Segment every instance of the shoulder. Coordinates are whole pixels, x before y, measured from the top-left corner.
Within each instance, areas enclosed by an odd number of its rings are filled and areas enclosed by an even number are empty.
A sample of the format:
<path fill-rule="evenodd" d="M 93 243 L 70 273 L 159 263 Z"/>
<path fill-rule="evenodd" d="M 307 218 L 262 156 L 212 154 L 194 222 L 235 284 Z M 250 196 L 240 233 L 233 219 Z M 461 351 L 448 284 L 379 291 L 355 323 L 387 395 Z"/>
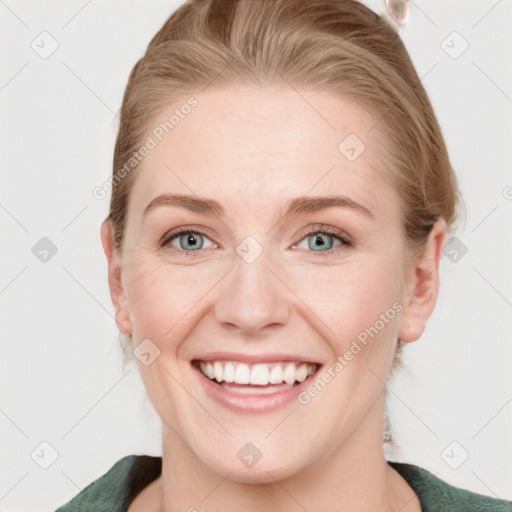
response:
<path fill-rule="evenodd" d="M 440 479 L 427 470 L 418 466 L 411 464 L 388 461 L 388 464 L 402 476 L 416 493 L 419 499 L 424 512 L 445 511 L 462 512 L 512 512 L 512 501 L 507 501 L 493 498 L 453 486 Z"/>
<path fill-rule="evenodd" d="M 153 480 L 157 478 L 161 471 L 161 457 L 156 457 L 145 455 L 128 455 L 118 461 L 104 474 L 86 487 L 69 502 L 58 508 L 56 512 L 81 512 L 93 510 L 97 512 L 125 512 L 129 504 L 140 491 Z"/>

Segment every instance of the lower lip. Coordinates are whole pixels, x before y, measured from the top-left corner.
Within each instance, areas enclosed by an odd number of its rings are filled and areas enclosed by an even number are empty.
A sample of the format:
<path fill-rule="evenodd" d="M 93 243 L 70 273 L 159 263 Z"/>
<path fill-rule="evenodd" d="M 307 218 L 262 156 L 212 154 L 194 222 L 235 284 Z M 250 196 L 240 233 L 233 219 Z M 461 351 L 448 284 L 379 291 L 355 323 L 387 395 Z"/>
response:
<path fill-rule="evenodd" d="M 200 370 L 193 368 L 208 397 L 223 406 L 238 413 L 242 412 L 251 413 L 265 413 L 274 411 L 285 407 L 295 400 L 297 400 L 298 395 L 310 385 L 314 376 L 318 371 L 299 384 L 291 388 L 285 390 L 267 394 L 243 394 L 230 391 L 217 383 L 204 376 Z"/>

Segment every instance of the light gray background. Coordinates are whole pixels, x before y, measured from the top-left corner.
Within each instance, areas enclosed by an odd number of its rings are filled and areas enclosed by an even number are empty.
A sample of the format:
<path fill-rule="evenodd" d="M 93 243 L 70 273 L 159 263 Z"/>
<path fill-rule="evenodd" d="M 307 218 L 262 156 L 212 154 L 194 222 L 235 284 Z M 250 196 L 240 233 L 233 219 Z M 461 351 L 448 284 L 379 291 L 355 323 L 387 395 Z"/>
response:
<path fill-rule="evenodd" d="M 129 73 L 151 38 L 180 1 L 72 1 L 48 2 L 0 0 L 0 30 L 3 52 L 0 92 L 2 154 L 1 159 L 0 219 L 3 235 L 0 281 L 1 324 L 0 411 L 1 446 L 0 511 L 52 511 L 105 472 L 124 454 L 160 454 L 160 426 L 133 364 L 123 371 L 107 284 L 107 268 L 99 237 L 99 225 L 108 212 L 108 199 L 95 200 L 91 190 L 109 178 L 117 124 L 115 118 Z M 512 322 L 511 237 L 512 223 L 511 124 L 512 120 L 511 35 L 512 6 L 510 1 L 418 0 L 411 3 L 410 20 L 400 31 L 437 112 L 467 205 L 466 227 L 456 235 L 469 251 L 455 263 L 446 256 L 441 261 L 442 285 L 438 304 L 422 339 L 405 347 L 406 370 L 389 383 L 391 420 L 399 451 L 389 457 L 422 466 L 448 482 L 486 495 L 512 499 Z M 58 252 L 44 263 L 31 250 L 42 237 L 50 238 Z M 47 31 L 58 43 L 57 51 L 44 60 L 30 45 L 42 52 L 51 49 L 51 39 L 42 32 Z M 384 12 L 384 1 L 366 3 L 379 12 Z M 463 54 L 464 40 L 470 45 Z"/>

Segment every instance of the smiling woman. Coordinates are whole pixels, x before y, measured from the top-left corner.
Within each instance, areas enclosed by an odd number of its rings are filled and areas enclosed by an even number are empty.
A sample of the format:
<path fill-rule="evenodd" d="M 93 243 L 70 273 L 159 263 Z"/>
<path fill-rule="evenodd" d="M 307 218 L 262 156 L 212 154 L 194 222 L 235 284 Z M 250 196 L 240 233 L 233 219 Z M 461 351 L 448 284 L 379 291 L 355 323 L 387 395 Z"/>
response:
<path fill-rule="evenodd" d="M 437 300 L 441 249 L 457 218 L 459 192 L 438 124 L 427 96 L 400 38 L 390 23 L 355 0 L 189 0 L 168 19 L 132 71 L 125 91 L 115 152 L 110 214 L 101 227 L 101 237 L 109 268 L 108 279 L 118 327 L 126 338 L 126 350 L 145 355 L 144 363 L 138 358 L 142 379 L 163 426 L 162 457 L 127 456 L 58 511 L 93 510 L 146 511 L 209 510 L 298 510 L 315 510 L 405 512 L 425 510 L 512 510 L 512 504 L 453 487 L 416 465 L 387 461 L 384 455 L 386 382 L 399 362 L 401 347 L 420 338 Z M 143 145 L 147 150 L 129 173 L 125 165 Z"/>

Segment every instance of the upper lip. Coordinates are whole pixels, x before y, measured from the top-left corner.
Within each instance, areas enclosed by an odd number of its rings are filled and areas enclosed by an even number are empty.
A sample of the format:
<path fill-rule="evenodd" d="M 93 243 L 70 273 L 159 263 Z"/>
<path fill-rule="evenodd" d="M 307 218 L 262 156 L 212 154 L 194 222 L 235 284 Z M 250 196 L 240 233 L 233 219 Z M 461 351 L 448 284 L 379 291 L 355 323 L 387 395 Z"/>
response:
<path fill-rule="evenodd" d="M 290 362 L 301 363 L 320 364 L 316 361 L 311 359 L 310 356 L 302 356 L 294 354 L 280 353 L 256 354 L 248 354 L 233 352 L 210 352 L 199 357 L 194 357 L 191 361 L 203 361 L 207 362 L 218 361 L 234 361 L 249 364 L 280 362 Z"/>

